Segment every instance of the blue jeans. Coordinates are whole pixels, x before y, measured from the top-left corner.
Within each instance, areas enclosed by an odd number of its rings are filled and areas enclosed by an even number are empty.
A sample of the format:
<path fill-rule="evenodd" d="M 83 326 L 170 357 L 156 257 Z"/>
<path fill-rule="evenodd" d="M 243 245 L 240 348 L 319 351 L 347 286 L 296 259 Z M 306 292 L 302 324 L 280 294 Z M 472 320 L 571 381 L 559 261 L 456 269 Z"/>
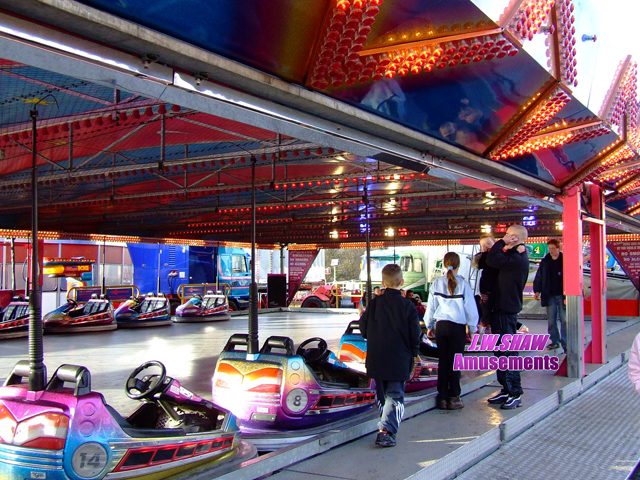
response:
<path fill-rule="evenodd" d="M 379 431 L 386 431 L 392 434 L 396 434 L 404 413 L 405 382 L 389 381 L 375 379 L 377 391 L 377 401 L 381 417 L 378 425 Z"/>
<path fill-rule="evenodd" d="M 549 332 L 551 343 L 560 344 L 564 347 L 567 343 L 566 331 L 567 327 L 566 312 L 566 305 L 565 307 L 563 296 L 549 296 L 549 303 L 547 306 L 548 334 Z M 559 319 L 561 326 L 561 333 L 559 333 L 557 325 Z"/>

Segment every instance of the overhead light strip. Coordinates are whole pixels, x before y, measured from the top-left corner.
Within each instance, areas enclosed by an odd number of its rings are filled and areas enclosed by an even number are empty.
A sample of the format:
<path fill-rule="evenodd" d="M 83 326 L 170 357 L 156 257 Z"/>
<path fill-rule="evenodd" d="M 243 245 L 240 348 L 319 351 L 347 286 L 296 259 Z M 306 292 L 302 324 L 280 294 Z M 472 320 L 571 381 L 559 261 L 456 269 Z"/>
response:
<path fill-rule="evenodd" d="M 173 84 L 173 69 L 156 63 L 151 59 L 142 59 L 117 50 L 29 22 L 0 12 L 0 36 L 13 40 L 17 40 L 50 50 L 53 49 L 66 55 L 76 57 L 91 63 L 106 67 L 165 84 Z"/>

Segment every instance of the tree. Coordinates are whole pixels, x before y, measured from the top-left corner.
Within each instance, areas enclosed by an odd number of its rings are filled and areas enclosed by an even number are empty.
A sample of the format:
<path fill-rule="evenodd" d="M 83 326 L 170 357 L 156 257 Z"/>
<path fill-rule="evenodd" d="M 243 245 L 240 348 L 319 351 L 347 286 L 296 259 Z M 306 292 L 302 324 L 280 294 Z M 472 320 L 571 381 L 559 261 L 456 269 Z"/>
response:
<path fill-rule="evenodd" d="M 340 263 L 338 267 L 336 267 L 336 280 L 341 281 L 358 280 L 360 275 L 361 267 L 361 257 L 365 254 L 365 249 L 326 249 L 325 254 L 325 267 L 330 268 L 332 259 L 339 259 Z M 333 281 L 333 271 L 327 276 L 327 280 Z"/>

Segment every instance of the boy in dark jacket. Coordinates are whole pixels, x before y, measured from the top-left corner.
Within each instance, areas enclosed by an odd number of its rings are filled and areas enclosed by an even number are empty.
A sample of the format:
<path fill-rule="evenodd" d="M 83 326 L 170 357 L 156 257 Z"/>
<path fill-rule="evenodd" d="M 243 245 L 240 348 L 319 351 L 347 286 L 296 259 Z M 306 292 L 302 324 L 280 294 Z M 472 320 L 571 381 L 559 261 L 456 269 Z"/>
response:
<path fill-rule="evenodd" d="M 515 335 L 517 330 L 518 314 L 522 310 L 523 300 L 523 292 L 529 272 L 529 260 L 528 253 L 524 245 L 528 235 L 526 228 L 520 225 L 510 225 L 503 239 L 496 242 L 491 249 L 487 257 L 487 265 L 499 270 L 496 288 L 492 295 L 493 307 L 491 318 L 491 329 L 493 334 L 501 334 L 500 342 L 505 334 Z M 503 389 L 496 395 L 487 400 L 492 404 L 501 404 L 502 409 L 510 409 L 522 406 L 521 396 L 523 392 L 519 371 L 503 370 L 497 370 L 497 378 Z M 498 352 L 495 356 L 517 356 L 519 352 Z"/>
<path fill-rule="evenodd" d="M 386 287 L 384 295 L 375 297 L 361 317 L 359 322 L 362 335 L 367 341 L 367 354 L 366 361 L 367 375 L 375 380 L 377 391 L 377 399 L 381 415 L 376 444 L 383 447 L 391 447 L 396 445 L 396 434 L 404 412 L 405 382 L 411 378 L 414 366 L 414 359 L 419 354 L 421 329 L 416 308 L 410 300 L 402 296 L 400 289 L 404 282 L 400 265 L 388 264 L 382 270 L 382 284 Z"/>

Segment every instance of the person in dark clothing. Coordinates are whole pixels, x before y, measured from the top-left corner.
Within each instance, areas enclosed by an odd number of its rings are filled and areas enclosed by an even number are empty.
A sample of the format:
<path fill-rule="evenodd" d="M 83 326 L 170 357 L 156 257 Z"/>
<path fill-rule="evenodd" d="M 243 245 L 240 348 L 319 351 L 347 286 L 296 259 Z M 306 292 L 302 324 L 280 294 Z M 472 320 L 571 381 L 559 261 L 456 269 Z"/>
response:
<path fill-rule="evenodd" d="M 508 334 L 513 335 L 517 332 L 518 314 L 522 310 L 523 300 L 523 291 L 527 280 L 529 269 L 529 260 L 528 253 L 524 245 L 528 235 L 526 228 L 520 225 L 510 225 L 503 239 L 496 242 L 488 253 L 487 264 L 491 267 L 498 269 L 499 273 L 493 299 L 493 311 L 491 317 L 491 329 L 493 334 L 500 334 L 500 343 L 502 336 Z M 522 406 L 522 389 L 519 371 L 507 370 L 497 370 L 497 378 L 503 389 L 487 401 L 492 404 L 501 404 L 502 409 L 510 409 Z M 519 352 L 496 352 L 495 356 L 517 356 Z"/>
<path fill-rule="evenodd" d="M 567 325 L 565 299 L 563 285 L 563 257 L 560 248 L 560 241 L 556 239 L 550 239 L 547 243 L 549 252 L 542 260 L 536 273 L 533 286 L 534 292 L 534 298 L 541 301 L 541 305 L 547 309 L 548 331 L 551 343 L 547 348 L 554 349 L 561 347 L 566 351 L 567 335 L 566 333 Z M 557 325 L 559 320 L 561 327 L 559 333 Z"/>
<path fill-rule="evenodd" d="M 474 257 L 473 266 L 477 269 L 482 271 L 479 283 L 479 290 L 481 298 L 480 306 L 481 314 L 479 326 L 485 328 L 490 325 L 490 318 L 492 307 L 492 303 L 493 297 L 491 293 L 496 288 L 499 270 L 489 266 L 486 261 L 490 249 L 495 244 L 495 240 L 491 234 L 483 234 L 480 239 L 481 252 Z"/>
<path fill-rule="evenodd" d="M 360 318 L 359 324 L 362 335 L 367 341 L 367 352 L 366 363 L 367 375 L 375 380 L 377 391 L 377 399 L 380 411 L 379 431 L 376 440 L 376 445 L 387 447 L 395 446 L 397 433 L 404 411 L 404 402 L 405 382 L 410 379 L 413 372 L 415 357 L 419 354 L 421 329 L 415 304 L 401 295 L 400 288 L 404 282 L 400 266 L 396 264 L 388 264 L 382 270 L 382 284 L 386 287 L 384 295 L 375 297 Z"/>
<path fill-rule="evenodd" d="M 415 305 L 418 305 L 418 301 L 415 297 L 413 290 L 407 290 L 405 296 L 408 299 Z"/>

